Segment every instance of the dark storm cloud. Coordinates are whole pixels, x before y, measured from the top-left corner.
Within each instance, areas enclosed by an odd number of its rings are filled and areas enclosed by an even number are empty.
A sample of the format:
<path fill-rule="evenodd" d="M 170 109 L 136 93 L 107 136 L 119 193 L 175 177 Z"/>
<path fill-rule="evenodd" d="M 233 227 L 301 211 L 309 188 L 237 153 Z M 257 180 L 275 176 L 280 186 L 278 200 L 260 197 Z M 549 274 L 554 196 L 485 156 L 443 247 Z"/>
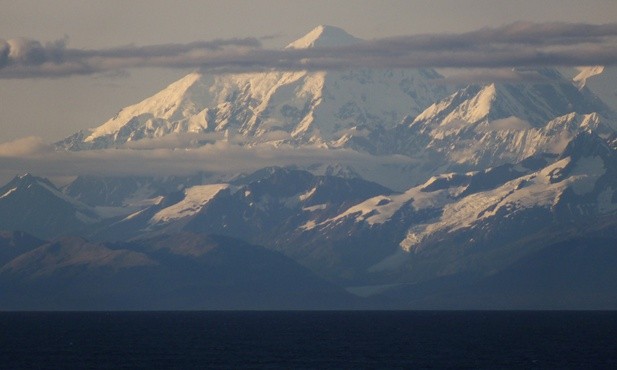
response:
<path fill-rule="evenodd" d="M 600 25 L 561 23 L 534 23 L 518 22 L 498 28 L 484 28 L 476 31 L 458 34 L 431 34 L 385 38 L 339 47 L 323 48 L 271 50 L 261 48 L 260 41 L 255 38 L 220 40 L 182 44 L 169 44 L 145 46 L 128 46 L 98 50 L 69 49 L 64 41 L 45 44 L 35 41 L 23 39 L 0 41 L 0 78 L 58 77 L 79 74 L 87 74 L 146 67 L 177 68 L 198 68 L 215 72 L 251 71 L 275 68 L 285 70 L 322 70 L 361 67 L 388 68 L 448 67 L 457 68 L 494 68 L 559 65 L 564 66 L 593 65 L 617 65 L 617 23 Z"/>

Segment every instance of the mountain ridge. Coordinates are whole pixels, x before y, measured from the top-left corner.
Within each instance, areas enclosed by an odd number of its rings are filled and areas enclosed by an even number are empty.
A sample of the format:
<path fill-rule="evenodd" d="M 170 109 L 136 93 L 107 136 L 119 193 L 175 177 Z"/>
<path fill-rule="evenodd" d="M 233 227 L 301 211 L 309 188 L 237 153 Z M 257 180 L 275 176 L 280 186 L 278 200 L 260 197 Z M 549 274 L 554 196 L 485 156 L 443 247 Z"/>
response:
<path fill-rule="evenodd" d="M 50 241 L 20 255 L 0 267 L 0 287 L 4 293 L 0 309 L 23 310 L 122 310 L 253 309 L 281 309 L 355 307 L 365 304 L 343 290 L 325 281 L 281 254 L 231 238 L 183 233 L 163 236 L 131 243 L 93 243 L 78 237 L 65 237 Z"/>
<path fill-rule="evenodd" d="M 376 125 L 393 128 L 408 114 L 417 114 L 436 99 L 446 95 L 446 87 L 438 82 L 444 78 L 432 69 L 416 70 L 393 69 L 385 70 L 363 68 L 346 71 L 274 71 L 213 75 L 196 71 L 187 75 L 156 94 L 122 110 L 114 117 L 96 128 L 81 131 L 57 143 L 57 149 L 79 150 L 123 147 L 145 139 L 159 138 L 171 134 L 185 133 L 196 134 L 195 146 L 211 137 L 218 140 L 238 135 L 253 144 L 283 141 L 294 144 L 329 143 L 334 146 L 347 136 L 364 135 Z M 305 36 L 290 44 L 287 48 L 308 48 L 326 46 L 340 46 L 362 41 L 339 28 L 330 26 L 319 26 Z M 198 134 L 206 134 L 201 140 Z"/>

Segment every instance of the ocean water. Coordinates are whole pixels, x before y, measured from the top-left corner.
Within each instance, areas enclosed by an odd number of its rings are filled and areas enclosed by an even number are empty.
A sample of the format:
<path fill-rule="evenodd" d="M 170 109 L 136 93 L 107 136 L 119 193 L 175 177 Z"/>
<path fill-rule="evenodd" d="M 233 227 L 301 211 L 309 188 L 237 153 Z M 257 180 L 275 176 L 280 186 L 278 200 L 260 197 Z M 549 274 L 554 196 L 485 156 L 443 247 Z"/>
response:
<path fill-rule="evenodd" d="M 355 312 L 61 312 L 0 313 L 0 369 L 136 369 L 185 369 L 200 368 L 240 369 L 281 368 L 285 369 L 430 368 L 617 368 L 617 312 L 433 312 L 429 311 Z"/>

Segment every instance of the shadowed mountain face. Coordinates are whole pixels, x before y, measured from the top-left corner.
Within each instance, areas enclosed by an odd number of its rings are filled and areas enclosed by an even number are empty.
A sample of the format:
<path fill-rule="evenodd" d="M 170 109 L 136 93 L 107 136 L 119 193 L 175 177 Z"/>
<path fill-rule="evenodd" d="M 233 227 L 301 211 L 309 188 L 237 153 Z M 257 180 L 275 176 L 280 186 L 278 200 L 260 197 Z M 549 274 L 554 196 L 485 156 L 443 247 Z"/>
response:
<path fill-rule="evenodd" d="M 18 231 L 0 231 L 0 265 L 3 265 L 22 254 L 28 252 L 45 243 L 43 240 L 34 237 L 24 232 Z"/>
<path fill-rule="evenodd" d="M 54 237 L 73 233 L 101 220 L 92 208 L 64 194 L 46 179 L 27 174 L 22 176 L 18 176 L 0 189 L 0 230 L 22 230 L 42 238 Z"/>
<path fill-rule="evenodd" d="M 230 238 L 182 233 L 163 236 L 131 243 L 102 244 L 89 242 L 81 238 L 62 238 L 28 250 L 5 263 L 0 270 L 0 285 L 3 295 L 0 308 L 14 310 L 128 310 L 267 309 L 301 309 L 350 308 L 359 304 L 359 300 L 337 287 L 328 283 L 283 255 Z"/>
<path fill-rule="evenodd" d="M 502 270 L 487 276 L 469 273 L 463 273 L 435 279 L 419 284 L 396 286 L 381 296 L 385 299 L 395 300 L 394 305 L 427 309 L 502 309 L 506 310 L 571 309 L 578 310 L 601 309 L 613 310 L 617 305 L 614 283 L 617 278 L 617 273 L 614 267 L 617 262 L 617 238 L 613 233 L 612 237 L 583 236 L 548 245 L 536 252 L 529 254 Z"/>

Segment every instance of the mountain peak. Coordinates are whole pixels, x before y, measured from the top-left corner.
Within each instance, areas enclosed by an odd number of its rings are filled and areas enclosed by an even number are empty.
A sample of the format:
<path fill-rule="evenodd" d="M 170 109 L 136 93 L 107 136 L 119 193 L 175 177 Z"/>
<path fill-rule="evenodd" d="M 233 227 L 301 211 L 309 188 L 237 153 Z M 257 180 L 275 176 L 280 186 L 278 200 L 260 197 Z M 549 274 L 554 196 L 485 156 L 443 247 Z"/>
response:
<path fill-rule="evenodd" d="M 18 188 L 16 187 L 24 188 L 30 185 L 39 183 L 40 184 L 44 184 L 54 189 L 55 189 L 55 186 L 49 182 L 49 180 L 35 176 L 30 173 L 26 173 L 24 174 L 15 176 L 12 181 L 5 186 L 9 187 Z"/>
<path fill-rule="evenodd" d="M 605 66 L 590 66 L 588 67 L 581 67 L 577 68 L 578 74 L 573 78 L 573 82 L 581 89 L 587 85 L 587 79 L 596 76 L 600 75 L 604 72 Z"/>
<path fill-rule="evenodd" d="M 577 158 L 591 156 L 599 156 L 603 158 L 612 158 L 615 154 L 608 144 L 599 136 L 593 132 L 584 130 L 577 134 L 570 142 L 562 153 L 561 158 L 570 157 L 575 157 Z"/>
<path fill-rule="evenodd" d="M 363 41 L 351 35 L 344 30 L 335 26 L 323 25 L 319 25 L 304 36 L 289 44 L 286 48 L 295 49 L 302 49 L 318 47 L 329 47 L 349 45 Z"/>
<path fill-rule="evenodd" d="M 32 181 L 36 179 L 37 177 L 32 174 L 28 172 L 27 172 L 20 175 L 16 175 L 14 179 L 16 180 L 23 181 Z"/>
<path fill-rule="evenodd" d="M 587 114 L 598 113 L 604 116 L 611 116 L 610 109 L 588 91 L 580 90 L 553 68 L 517 68 L 518 72 L 534 73 L 539 79 L 530 83 L 504 82 L 494 82 L 481 85 L 473 84 L 459 90 L 447 98 L 434 104 L 417 116 L 412 124 L 414 126 L 428 122 L 441 126 L 455 122 L 467 122 L 472 124 L 484 121 L 495 121 L 515 117 L 522 121 L 528 122 L 533 127 L 540 128 L 553 119 L 572 113 Z"/>

